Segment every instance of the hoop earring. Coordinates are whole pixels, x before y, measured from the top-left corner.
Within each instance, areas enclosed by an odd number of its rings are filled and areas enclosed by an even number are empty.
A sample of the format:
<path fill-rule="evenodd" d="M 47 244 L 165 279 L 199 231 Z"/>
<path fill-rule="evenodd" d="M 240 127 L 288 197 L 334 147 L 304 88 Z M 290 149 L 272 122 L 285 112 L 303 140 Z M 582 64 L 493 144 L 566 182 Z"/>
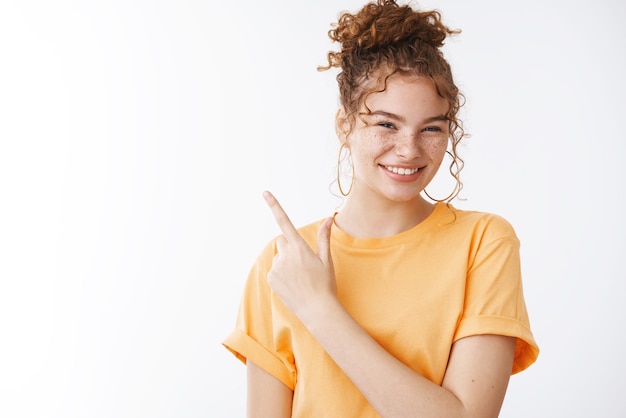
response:
<path fill-rule="evenodd" d="M 354 167 L 351 163 L 352 172 L 350 186 L 347 192 L 344 192 L 341 183 L 341 162 L 350 152 L 349 148 L 345 144 L 341 144 L 338 155 L 337 170 L 337 182 L 340 193 L 346 198 L 352 190 L 354 173 Z M 342 157 L 342 152 L 343 154 L 346 149 L 347 154 Z"/>
<path fill-rule="evenodd" d="M 435 202 L 448 202 L 458 194 L 459 188 L 459 183 L 457 179 L 457 184 L 454 189 L 452 193 L 449 194 L 446 198 L 442 199 L 436 199 L 431 196 L 426 190 L 426 189 L 423 190 L 424 194 L 430 199 Z"/>
<path fill-rule="evenodd" d="M 456 183 L 452 192 L 448 196 L 443 199 L 434 199 L 427 191 L 425 187 L 423 190 L 424 194 L 430 199 L 435 202 L 448 202 L 448 203 L 458 195 L 463 187 L 463 185 L 459 178 L 460 164 L 462 164 L 462 159 L 460 163 L 455 156 L 450 151 L 446 151 L 447 154 L 450 155 L 453 160 L 450 166 L 450 173 L 454 178 Z M 456 169 L 456 175 L 455 173 L 454 169 Z"/>

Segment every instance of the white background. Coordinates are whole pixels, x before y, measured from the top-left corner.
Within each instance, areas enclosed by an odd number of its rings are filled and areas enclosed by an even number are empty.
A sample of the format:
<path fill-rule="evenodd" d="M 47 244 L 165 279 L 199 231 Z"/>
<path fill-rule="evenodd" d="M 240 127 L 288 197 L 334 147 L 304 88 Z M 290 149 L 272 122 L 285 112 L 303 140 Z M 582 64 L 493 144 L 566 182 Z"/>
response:
<path fill-rule="evenodd" d="M 316 72 L 331 46 L 326 33 L 339 11 L 361 7 L 362 1 L 140 1 L 2 0 L 0 12 L 0 417 L 237 417 L 245 414 L 245 368 L 220 345 L 233 326 L 245 277 L 258 251 L 277 231 L 261 197 L 262 189 L 274 190 L 296 224 L 304 224 L 331 213 L 340 202 L 331 194 L 337 147 L 332 125 L 337 102 L 335 72 Z M 447 43 L 446 52 L 467 102 L 462 114 L 471 136 L 460 150 L 466 161 L 462 207 L 499 213 L 511 221 L 521 239 L 526 298 L 536 339 L 542 351 L 536 364 L 512 378 L 502 417 L 623 417 L 624 333 L 624 190 L 626 35 L 626 6 L 620 0 L 524 2 L 429 0 L 420 5 L 441 10 L 446 23 L 464 32 Z M 442 171 L 440 194 L 452 184 Z"/>

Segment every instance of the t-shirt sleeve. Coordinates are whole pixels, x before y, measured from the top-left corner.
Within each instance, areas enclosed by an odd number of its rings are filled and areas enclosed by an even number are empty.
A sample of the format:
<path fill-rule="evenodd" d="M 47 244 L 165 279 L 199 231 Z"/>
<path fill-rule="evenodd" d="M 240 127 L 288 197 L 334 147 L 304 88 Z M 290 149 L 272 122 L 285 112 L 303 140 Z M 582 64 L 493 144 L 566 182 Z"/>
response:
<path fill-rule="evenodd" d="M 273 300 L 276 296 L 271 291 L 266 279 L 275 251 L 274 240 L 262 252 L 251 269 L 247 280 L 240 305 L 235 328 L 225 339 L 222 344 L 245 364 L 249 360 L 275 377 L 293 390 L 295 386 L 295 365 L 291 343 L 291 331 L 286 327 L 278 325 L 274 322 L 275 312 L 275 304 Z"/>
<path fill-rule="evenodd" d="M 454 340 L 473 335 L 488 334 L 504 335 L 518 338 L 516 348 L 512 374 L 518 373 L 531 365 L 538 358 L 539 350 L 530 328 L 529 318 L 523 293 L 520 260 L 520 243 L 513 229 L 507 221 L 497 216 L 491 216 L 481 229 L 474 232 L 474 247 L 470 256 L 466 287 L 464 311 L 455 335 Z"/>

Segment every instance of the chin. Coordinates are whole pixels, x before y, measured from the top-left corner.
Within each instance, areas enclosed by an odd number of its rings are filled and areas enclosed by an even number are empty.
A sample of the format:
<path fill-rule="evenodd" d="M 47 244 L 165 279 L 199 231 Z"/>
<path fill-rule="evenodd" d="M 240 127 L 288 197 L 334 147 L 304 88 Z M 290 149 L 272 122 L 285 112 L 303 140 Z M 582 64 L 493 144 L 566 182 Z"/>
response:
<path fill-rule="evenodd" d="M 423 199 L 421 195 L 421 190 L 416 192 L 406 193 L 407 192 L 386 193 L 385 196 L 388 200 L 395 202 L 401 203 L 405 203 Z"/>

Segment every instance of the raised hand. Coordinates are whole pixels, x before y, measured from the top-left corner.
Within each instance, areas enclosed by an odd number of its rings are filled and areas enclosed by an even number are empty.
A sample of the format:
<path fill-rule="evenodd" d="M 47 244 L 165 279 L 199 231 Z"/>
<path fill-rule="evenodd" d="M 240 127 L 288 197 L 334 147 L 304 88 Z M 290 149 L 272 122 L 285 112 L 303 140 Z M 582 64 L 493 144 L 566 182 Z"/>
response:
<path fill-rule="evenodd" d="M 273 290 L 281 299 L 286 306 L 304 322 L 318 312 L 330 298 L 336 298 L 336 285 L 332 258 L 330 252 L 330 236 L 333 217 L 326 218 L 318 230 L 317 242 L 318 246 L 316 254 L 298 232 L 277 200 L 271 193 L 266 191 L 263 195 L 274 216 L 277 223 L 283 234 L 277 240 L 277 253 L 273 260 L 272 267 L 268 274 L 268 283 Z"/>

